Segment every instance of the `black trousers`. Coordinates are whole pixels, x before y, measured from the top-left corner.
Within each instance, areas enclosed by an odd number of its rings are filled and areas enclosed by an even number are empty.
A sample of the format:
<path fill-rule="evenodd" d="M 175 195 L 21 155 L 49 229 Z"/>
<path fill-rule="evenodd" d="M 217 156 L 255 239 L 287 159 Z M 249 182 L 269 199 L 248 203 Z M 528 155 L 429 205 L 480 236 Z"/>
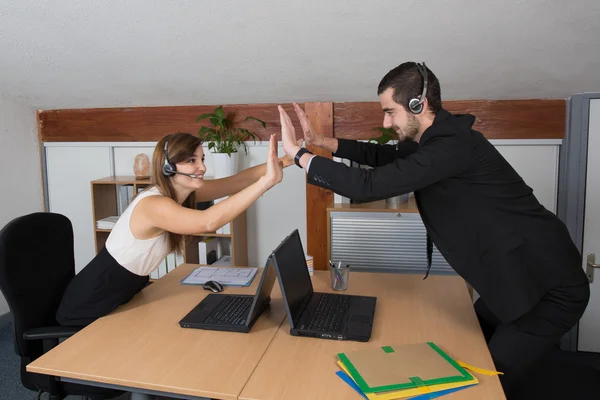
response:
<path fill-rule="evenodd" d="M 487 307 L 483 299 L 478 299 L 475 304 L 475 309 L 492 357 L 497 370 L 504 373 L 500 378 L 503 388 L 508 399 L 517 398 L 521 386 L 529 373 L 547 356 L 557 349 L 561 339 L 579 320 L 583 314 L 588 303 L 590 294 L 589 283 L 583 273 L 578 273 L 570 281 L 547 292 L 545 296 L 527 313 L 510 323 L 501 323 L 498 319 Z"/>
<path fill-rule="evenodd" d="M 113 311 L 119 306 L 128 302 L 149 283 L 149 277 L 136 275 L 123 267 L 103 248 L 89 264 L 72 279 L 64 293 L 55 318 L 59 324 L 65 326 L 85 326 Z"/>

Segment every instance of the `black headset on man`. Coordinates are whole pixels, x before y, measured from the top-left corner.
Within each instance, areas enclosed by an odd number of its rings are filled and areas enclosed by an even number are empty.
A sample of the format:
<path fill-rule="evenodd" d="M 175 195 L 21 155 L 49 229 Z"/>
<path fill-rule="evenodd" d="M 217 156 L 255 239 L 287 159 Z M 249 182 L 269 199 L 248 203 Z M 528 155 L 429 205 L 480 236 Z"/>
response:
<path fill-rule="evenodd" d="M 423 77 L 423 90 L 421 96 L 410 99 L 408 106 L 409 111 L 414 114 L 419 114 L 423 111 L 424 103 L 426 98 L 428 81 L 427 76 L 428 76 L 427 69 L 424 62 L 422 64 L 416 63 L 416 66 L 419 72 Z"/>
<path fill-rule="evenodd" d="M 164 176 L 169 177 L 176 175 L 174 174 L 179 174 L 191 177 L 192 178 L 200 178 L 198 175 L 179 172 L 176 170 L 176 166 L 169 161 L 168 156 L 168 139 L 165 141 L 163 150 L 164 154 L 164 163 L 162 168 L 162 172 Z"/>

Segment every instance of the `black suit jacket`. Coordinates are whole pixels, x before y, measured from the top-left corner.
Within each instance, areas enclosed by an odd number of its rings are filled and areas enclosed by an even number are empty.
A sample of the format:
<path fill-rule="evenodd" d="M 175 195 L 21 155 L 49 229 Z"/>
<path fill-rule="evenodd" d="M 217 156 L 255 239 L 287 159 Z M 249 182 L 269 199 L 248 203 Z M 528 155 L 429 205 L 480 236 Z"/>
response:
<path fill-rule="evenodd" d="M 414 191 L 417 205 L 427 231 L 435 245 L 454 270 L 473 286 L 489 309 L 503 322 L 512 321 L 530 310 L 549 289 L 560 285 L 578 274 L 583 282 L 585 278 L 581 264 L 581 256 L 562 221 L 540 204 L 530 188 L 488 140 L 480 133 L 472 129 L 475 118 L 471 115 L 453 115 L 441 109 L 436 115 L 433 125 L 426 130 L 419 142 L 402 142 L 399 146 L 374 144 L 340 139 L 336 156 L 374 167 L 370 169 L 351 168 L 323 157 L 312 158 L 308 174 L 308 182 L 328 189 L 359 202 L 373 201 Z"/>

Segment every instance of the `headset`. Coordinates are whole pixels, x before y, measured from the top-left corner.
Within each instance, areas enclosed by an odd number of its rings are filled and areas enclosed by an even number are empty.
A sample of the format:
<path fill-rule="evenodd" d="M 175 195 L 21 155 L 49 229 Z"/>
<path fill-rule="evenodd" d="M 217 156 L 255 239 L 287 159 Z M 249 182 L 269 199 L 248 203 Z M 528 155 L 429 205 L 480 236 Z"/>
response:
<path fill-rule="evenodd" d="M 174 174 L 179 174 L 191 177 L 192 178 L 202 178 L 199 176 L 194 174 L 190 174 L 179 172 L 176 170 L 176 166 L 169 161 L 168 156 L 167 150 L 168 146 L 168 140 L 165 140 L 164 147 L 163 152 L 164 150 L 164 162 L 162 170 L 163 175 L 167 177 L 170 177 L 176 175 Z"/>
<path fill-rule="evenodd" d="M 415 114 L 420 114 L 423 110 L 423 104 L 426 98 L 427 88 L 427 69 L 424 62 L 422 64 L 416 63 L 417 68 L 419 72 L 423 77 L 423 90 L 420 98 L 415 97 L 410 100 L 408 104 L 409 111 Z"/>

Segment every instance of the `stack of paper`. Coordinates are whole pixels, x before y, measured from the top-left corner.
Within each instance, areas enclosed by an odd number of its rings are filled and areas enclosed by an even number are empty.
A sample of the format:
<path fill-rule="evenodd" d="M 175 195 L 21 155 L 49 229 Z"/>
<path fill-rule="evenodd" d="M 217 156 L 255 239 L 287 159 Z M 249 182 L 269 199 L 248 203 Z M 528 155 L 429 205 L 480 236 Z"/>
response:
<path fill-rule="evenodd" d="M 476 385 L 478 381 L 476 377 L 467 372 L 466 368 L 491 375 L 499 374 L 497 372 L 478 369 L 453 359 L 432 342 L 425 343 L 383 347 L 338 354 L 338 365 L 342 370 L 335 373 L 352 387 L 364 398 L 371 400 L 385 400 L 409 398 L 414 399 L 431 399 Z"/>
<path fill-rule="evenodd" d="M 110 229 L 114 228 L 115 225 L 119 218 L 118 216 L 110 216 L 97 221 L 96 220 L 96 225 L 98 229 Z"/>
<path fill-rule="evenodd" d="M 194 269 L 194 271 L 181 281 L 182 284 L 201 285 L 209 281 L 216 281 L 227 286 L 249 286 L 259 268 L 231 268 L 209 267 L 201 267 Z"/>
<path fill-rule="evenodd" d="M 228 255 L 223 255 L 225 256 L 222 256 L 211 265 L 217 267 L 215 266 L 223 267 L 232 266 L 233 264 L 232 256 Z"/>

